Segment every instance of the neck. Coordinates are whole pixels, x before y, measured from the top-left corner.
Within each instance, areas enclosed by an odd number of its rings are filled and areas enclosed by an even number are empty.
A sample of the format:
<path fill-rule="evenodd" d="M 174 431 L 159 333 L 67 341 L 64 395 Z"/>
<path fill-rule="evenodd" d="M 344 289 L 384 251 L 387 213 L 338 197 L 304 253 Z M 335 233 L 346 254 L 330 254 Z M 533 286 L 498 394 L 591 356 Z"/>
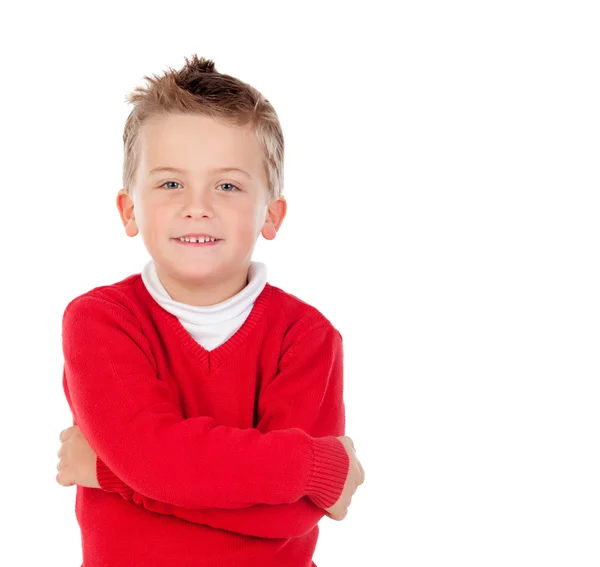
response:
<path fill-rule="evenodd" d="M 157 264 L 156 269 L 160 281 L 171 298 L 175 301 L 194 306 L 211 306 L 223 302 L 239 293 L 248 283 L 248 265 L 225 280 L 199 277 L 195 279 L 191 277 L 186 279 L 179 277 L 173 277 Z"/>

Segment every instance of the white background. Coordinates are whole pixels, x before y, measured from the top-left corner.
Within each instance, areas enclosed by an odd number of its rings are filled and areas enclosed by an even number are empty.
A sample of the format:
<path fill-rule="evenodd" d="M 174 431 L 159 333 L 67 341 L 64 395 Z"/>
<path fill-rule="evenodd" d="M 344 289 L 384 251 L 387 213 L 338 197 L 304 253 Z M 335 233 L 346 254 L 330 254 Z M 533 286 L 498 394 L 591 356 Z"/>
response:
<path fill-rule="evenodd" d="M 0 401 L 2 456 L 2 566 L 80 566 L 80 535 L 74 512 L 75 487 L 61 487 L 55 480 L 60 431 L 73 423 L 62 387 L 61 318 L 66 304 L 78 294 L 138 272 L 148 257 L 140 237 L 127 238 L 115 207 L 121 180 L 123 126 L 130 109 L 123 99 L 147 75 L 181 67 L 192 53 L 214 59 L 217 69 L 254 85 L 276 106 L 286 139 L 285 188 L 289 212 L 275 241 L 259 240 L 253 259 L 267 263 L 269 281 L 319 308 L 344 335 L 347 426 L 367 475 L 342 523 L 323 518 L 315 559 L 317 566 L 596 566 L 600 564 L 599 353 L 600 327 L 599 272 L 600 24 L 595 2 L 519 1 L 497 2 L 212 2 L 123 3 L 41 2 L 1 8 L 2 133 L 2 394 Z"/>

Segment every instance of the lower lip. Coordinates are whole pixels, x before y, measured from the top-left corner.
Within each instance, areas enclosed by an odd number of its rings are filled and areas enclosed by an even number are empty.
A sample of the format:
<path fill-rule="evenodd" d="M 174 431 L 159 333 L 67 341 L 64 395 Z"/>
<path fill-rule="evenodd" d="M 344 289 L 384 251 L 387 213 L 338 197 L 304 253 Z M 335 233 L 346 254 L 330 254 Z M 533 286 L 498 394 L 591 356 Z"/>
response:
<path fill-rule="evenodd" d="M 178 239 L 173 239 L 173 240 L 181 245 L 189 247 L 198 247 L 196 248 L 205 247 L 212 247 L 216 245 L 222 241 L 220 240 L 211 241 L 205 242 L 194 242 L 182 241 Z"/>

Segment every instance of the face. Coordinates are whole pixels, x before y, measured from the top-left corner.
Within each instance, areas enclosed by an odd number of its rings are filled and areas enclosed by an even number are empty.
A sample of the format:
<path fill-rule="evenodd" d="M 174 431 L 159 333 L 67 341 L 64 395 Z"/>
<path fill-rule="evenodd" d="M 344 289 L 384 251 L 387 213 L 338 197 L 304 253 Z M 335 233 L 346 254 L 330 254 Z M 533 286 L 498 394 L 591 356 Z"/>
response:
<path fill-rule="evenodd" d="M 143 126 L 140 133 L 139 160 L 132 199 L 123 189 L 118 192 L 117 203 L 127 235 L 134 236 L 139 232 L 148 251 L 155 262 L 159 278 L 170 296 L 177 301 L 193 305 L 212 305 L 228 299 L 246 286 L 248 269 L 256 241 L 260 235 L 269 240 L 274 238 L 286 213 L 286 201 L 282 198 L 268 203 L 267 188 L 267 175 L 260 146 L 251 128 L 230 126 L 205 116 L 170 114 L 154 118 Z M 176 238 L 189 233 L 207 234 L 220 239 L 214 244 L 182 244 Z M 154 171 L 158 168 L 173 168 L 179 171 Z"/>

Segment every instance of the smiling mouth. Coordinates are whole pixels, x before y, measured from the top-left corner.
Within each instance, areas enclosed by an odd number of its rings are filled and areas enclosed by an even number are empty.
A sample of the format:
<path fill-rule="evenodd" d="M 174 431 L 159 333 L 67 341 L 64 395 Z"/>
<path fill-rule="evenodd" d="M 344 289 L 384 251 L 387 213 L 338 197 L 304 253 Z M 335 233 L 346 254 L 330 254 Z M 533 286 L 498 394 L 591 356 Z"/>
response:
<path fill-rule="evenodd" d="M 214 241 L 194 242 L 182 240 L 175 238 L 174 241 L 182 245 L 190 247 L 211 247 L 216 245 L 222 241 L 222 239 L 217 239 Z"/>

